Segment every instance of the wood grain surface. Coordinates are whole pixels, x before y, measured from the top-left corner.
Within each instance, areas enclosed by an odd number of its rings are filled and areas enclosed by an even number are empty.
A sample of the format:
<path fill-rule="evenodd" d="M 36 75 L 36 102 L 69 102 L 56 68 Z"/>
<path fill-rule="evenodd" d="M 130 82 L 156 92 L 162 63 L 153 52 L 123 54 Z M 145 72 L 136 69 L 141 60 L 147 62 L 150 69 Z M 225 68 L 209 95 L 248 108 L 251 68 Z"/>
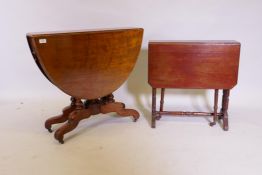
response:
<path fill-rule="evenodd" d="M 31 33 L 27 34 L 28 43 L 29 43 L 31 51 L 36 62 L 43 74 L 57 87 L 70 96 L 81 99 L 96 99 L 110 94 L 120 87 L 128 77 L 135 64 L 140 51 L 143 34 L 143 28 L 129 28 L 127 29 L 109 29 L 78 31 L 47 32 L 39 33 Z"/>
<path fill-rule="evenodd" d="M 148 81 L 151 86 L 155 88 L 161 88 L 206 89 L 231 89 L 237 84 L 240 50 L 240 43 L 236 41 L 149 41 L 149 58 Z"/>

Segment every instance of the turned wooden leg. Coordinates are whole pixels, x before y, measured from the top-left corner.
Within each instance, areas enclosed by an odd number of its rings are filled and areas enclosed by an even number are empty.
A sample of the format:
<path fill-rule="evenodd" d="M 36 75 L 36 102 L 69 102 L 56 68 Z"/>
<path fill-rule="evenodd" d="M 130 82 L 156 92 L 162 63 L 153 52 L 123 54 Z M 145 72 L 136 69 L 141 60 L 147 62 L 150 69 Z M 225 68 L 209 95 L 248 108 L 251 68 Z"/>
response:
<path fill-rule="evenodd" d="M 151 127 L 154 128 L 156 127 L 156 88 L 152 88 L 152 114 Z"/>
<path fill-rule="evenodd" d="M 48 119 L 49 120 L 46 120 L 45 124 L 45 128 L 50 132 L 52 132 L 51 128 L 53 124 L 63 123 L 64 122 L 68 120 L 68 117 L 71 112 L 75 110 L 75 98 L 73 97 L 71 97 L 71 105 L 64 108 L 62 114 Z"/>
<path fill-rule="evenodd" d="M 219 90 L 217 89 L 215 89 L 214 100 L 214 111 L 213 118 L 213 122 L 210 123 L 210 127 L 211 126 L 215 125 L 218 119 L 217 116 L 218 118 L 217 114 L 218 102 L 218 96 Z"/>
<path fill-rule="evenodd" d="M 119 102 L 111 102 L 100 106 L 100 112 L 104 114 L 112 112 L 116 112 L 119 116 L 125 117 L 128 116 L 132 116 L 134 123 L 138 119 L 140 115 L 139 114 L 136 110 L 132 109 L 127 109 L 123 108 L 126 106 L 123 103 Z"/>
<path fill-rule="evenodd" d="M 223 91 L 222 102 L 222 106 L 220 110 L 220 113 L 224 114 L 224 110 L 225 112 L 224 107 L 226 103 L 226 94 L 225 90 L 226 92 L 225 88 Z M 219 119 L 223 119 L 223 115 L 222 114 L 219 118 Z"/>
<path fill-rule="evenodd" d="M 163 111 L 164 99 L 165 88 L 161 88 L 161 93 L 160 106 L 160 110 L 158 111 L 162 112 Z M 156 120 L 158 120 L 162 117 L 160 113 L 157 117 L 156 115 Z"/>
<path fill-rule="evenodd" d="M 68 122 L 59 128 L 55 133 L 54 137 L 62 144 L 64 143 L 63 139 L 64 135 L 65 134 L 73 130 L 78 124 L 81 119 L 85 118 L 90 116 L 88 112 L 83 113 L 83 110 L 82 110 L 84 107 L 82 101 L 79 99 L 77 99 L 75 103 L 75 111 L 71 112 L 68 118 Z"/>
<path fill-rule="evenodd" d="M 223 114 L 223 128 L 226 132 L 229 129 L 228 124 L 228 110 L 229 100 L 230 90 L 228 89 L 224 89 L 226 90 L 223 90 L 222 108 L 221 111 Z"/>

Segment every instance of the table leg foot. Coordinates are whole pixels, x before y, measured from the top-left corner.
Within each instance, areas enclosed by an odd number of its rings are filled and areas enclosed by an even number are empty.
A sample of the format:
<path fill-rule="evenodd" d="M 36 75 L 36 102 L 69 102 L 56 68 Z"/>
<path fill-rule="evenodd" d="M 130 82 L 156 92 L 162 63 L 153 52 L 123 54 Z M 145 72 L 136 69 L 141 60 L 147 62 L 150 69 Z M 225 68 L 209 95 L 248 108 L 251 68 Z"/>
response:
<path fill-rule="evenodd" d="M 156 128 L 156 120 L 155 116 L 152 116 L 151 127 L 152 128 Z"/>
<path fill-rule="evenodd" d="M 46 120 L 45 125 L 45 127 L 51 134 L 52 130 L 51 128 L 53 124 L 63 123 L 68 120 L 68 117 L 71 112 L 75 110 L 75 98 L 72 97 L 71 100 L 71 105 L 68 106 L 63 109 L 62 114 L 54 117 L 52 117 Z"/>
<path fill-rule="evenodd" d="M 216 122 L 210 122 L 209 124 L 212 128 L 212 126 L 216 125 Z"/>
<path fill-rule="evenodd" d="M 124 104 L 120 102 L 114 102 L 112 103 L 108 103 L 104 105 L 101 105 L 100 110 L 100 112 L 104 114 L 112 112 L 116 112 L 120 117 L 124 117 L 131 116 L 133 117 L 133 121 L 135 122 L 139 119 L 140 115 L 139 114 L 136 110 L 132 109 L 126 109 Z"/>
<path fill-rule="evenodd" d="M 161 115 L 157 115 L 159 116 L 156 116 L 156 120 L 160 120 L 162 116 Z"/>
<path fill-rule="evenodd" d="M 71 131 L 76 128 L 81 120 L 88 118 L 91 116 L 91 110 L 89 109 L 83 109 L 81 110 L 75 111 L 70 114 L 69 117 L 68 122 L 62 126 L 56 131 L 54 136 L 60 143 L 64 143 L 63 139 L 65 134 Z"/>
<path fill-rule="evenodd" d="M 229 130 L 228 121 L 228 114 L 227 111 L 224 115 L 223 120 L 223 129 L 224 131 L 228 131 Z"/>

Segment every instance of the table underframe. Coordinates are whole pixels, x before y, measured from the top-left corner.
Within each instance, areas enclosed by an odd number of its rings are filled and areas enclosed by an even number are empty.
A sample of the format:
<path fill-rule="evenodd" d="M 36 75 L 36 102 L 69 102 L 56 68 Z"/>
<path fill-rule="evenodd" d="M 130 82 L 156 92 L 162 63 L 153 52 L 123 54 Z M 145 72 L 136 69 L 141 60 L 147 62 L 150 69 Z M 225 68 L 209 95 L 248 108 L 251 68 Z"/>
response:
<path fill-rule="evenodd" d="M 218 108 L 218 101 L 219 89 L 214 89 L 214 103 L 213 112 L 195 112 L 175 111 L 164 111 L 164 104 L 165 88 L 161 88 L 161 92 L 160 107 L 159 111 L 156 110 L 156 96 L 157 88 L 152 88 L 152 116 L 151 127 L 154 128 L 156 127 L 156 120 L 160 120 L 163 114 L 164 115 L 169 115 L 187 117 L 202 117 L 204 116 L 209 117 L 213 117 L 213 121 L 211 123 L 210 121 L 210 126 L 214 126 L 217 122 L 218 120 L 222 120 L 223 128 L 226 132 L 228 129 L 228 107 L 229 101 L 230 89 L 223 89 L 222 103 L 222 107 L 220 111 L 221 112 L 217 112 Z"/>

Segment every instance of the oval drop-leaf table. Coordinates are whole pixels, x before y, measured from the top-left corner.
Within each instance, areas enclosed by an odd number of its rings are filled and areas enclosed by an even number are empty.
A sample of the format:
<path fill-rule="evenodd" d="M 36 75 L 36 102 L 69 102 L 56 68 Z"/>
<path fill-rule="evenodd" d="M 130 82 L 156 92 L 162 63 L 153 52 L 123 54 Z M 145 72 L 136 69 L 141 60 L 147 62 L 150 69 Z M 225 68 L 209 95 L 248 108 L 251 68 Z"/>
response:
<path fill-rule="evenodd" d="M 45 127 L 52 133 L 51 125 L 66 122 L 55 133 L 55 137 L 60 143 L 64 143 L 63 138 L 65 134 L 73 130 L 81 120 L 100 113 L 116 112 L 119 116 L 133 116 L 135 122 L 139 117 L 139 113 L 132 109 L 125 109 L 125 105 L 119 102 L 115 102 L 112 93 L 120 87 L 125 81 L 135 65 L 141 47 L 143 32 L 143 28 L 129 28 L 125 29 L 111 29 L 75 31 L 36 33 L 31 33 L 27 34 L 27 39 L 33 56 L 37 65 L 46 78 L 65 93 L 71 96 L 71 105 L 63 109 L 63 114 L 49 119 L 45 122 Z"/>

